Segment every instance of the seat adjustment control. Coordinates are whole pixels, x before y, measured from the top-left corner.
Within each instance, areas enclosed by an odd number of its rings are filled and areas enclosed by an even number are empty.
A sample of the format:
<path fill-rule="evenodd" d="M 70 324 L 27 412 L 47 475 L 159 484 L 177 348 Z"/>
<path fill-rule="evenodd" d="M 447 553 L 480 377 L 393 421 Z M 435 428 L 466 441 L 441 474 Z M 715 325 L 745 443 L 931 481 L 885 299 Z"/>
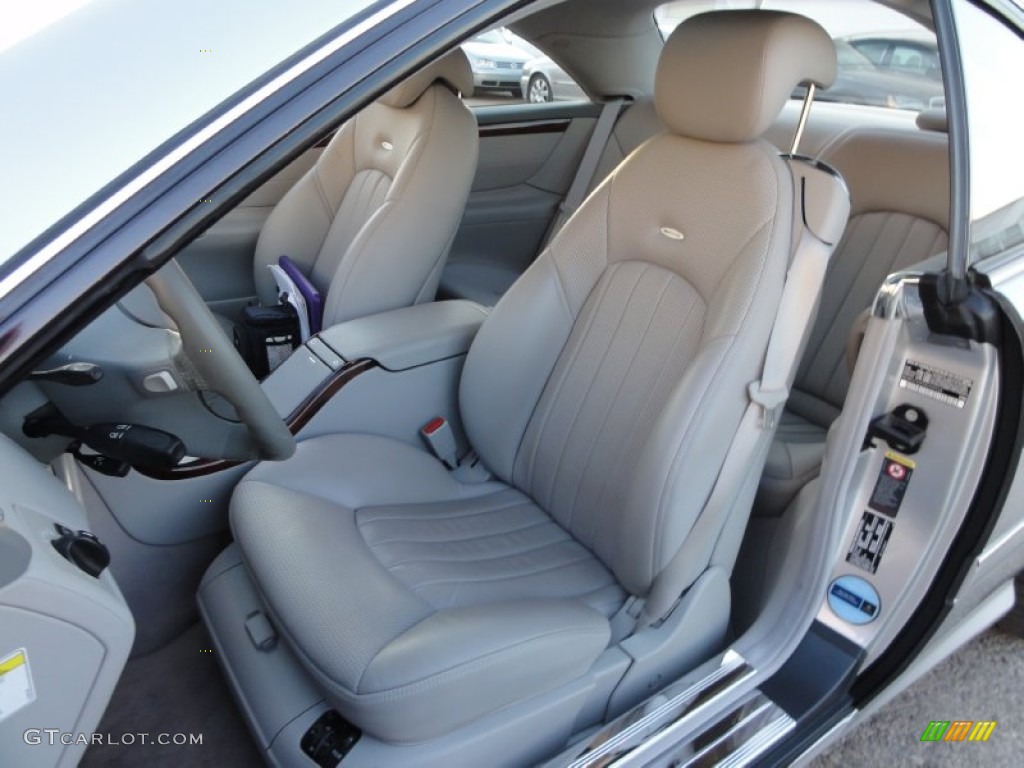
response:
<path fill-rule="evenodd" d="M 251 642 L 257 650 L 265 652 L 272 650 L 276 645 L 278 636 L 266 616 L 262 611 L 257 610 L 248 614 L 244 622 L 245 628 Z"/>
<path fill-rule="evenodd" d="M 318 718 L 300 740 L 300 747 L 307 756 L 322 768 L 335 768 L 355 745 L 361 735 L 361 731 L 347 721 L 335 710 L 330 710 Z"/>

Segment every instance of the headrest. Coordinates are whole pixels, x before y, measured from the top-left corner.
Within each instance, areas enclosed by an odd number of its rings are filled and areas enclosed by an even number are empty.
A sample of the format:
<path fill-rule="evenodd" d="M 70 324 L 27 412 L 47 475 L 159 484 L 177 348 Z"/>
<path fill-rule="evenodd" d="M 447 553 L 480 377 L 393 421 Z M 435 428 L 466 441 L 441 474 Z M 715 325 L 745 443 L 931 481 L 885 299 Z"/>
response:
<path fill-rule="evenodd" d="M 468 95 L 472 93 L 474 86 L 473 74 L 468 59 L 461 48 L 456 48 L 407 78 L 380 97 L 379 102 L 395 108 L 404 108 L 410 106 L 436 81 L 442 81 L 461 94 Z"/>
<path fill-rule="evenodd" d="M 929 108 L 919 112 L 916 118 L 916 124 L 919 129 L 944 133 L 948 133 L 948 127 L 946 111 L 944 107 L 940 108 Z"/>
<path fill-rule="evenodd" d="M 659 58 L 655 83 L 655 106 L 659 116 L 671 132 L 708 141 L 737 143 L 751 140 L 762 134 L 776 118 L 797 85 L 808 82 L 824 88 L 832 84 L 836 74 L 836 54 L 834 44 L 823 28 L 807 18 L 790 13 L 756 10 L 752 11 L 717 11 L 697 15 L 679 25 L 666 42 Z"/>

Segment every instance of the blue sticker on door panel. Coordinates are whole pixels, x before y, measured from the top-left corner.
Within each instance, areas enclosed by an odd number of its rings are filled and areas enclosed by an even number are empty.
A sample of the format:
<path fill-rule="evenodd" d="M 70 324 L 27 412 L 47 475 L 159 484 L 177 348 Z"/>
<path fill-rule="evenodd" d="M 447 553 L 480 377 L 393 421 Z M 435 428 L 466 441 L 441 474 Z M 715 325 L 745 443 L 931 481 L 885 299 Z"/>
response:
<path fill-rule="evenodd" d="M 865 579 L 851 575 L 845 575 L 834 580 L 829 588 L 827 598 L 829 606 L 838 617 L 852 624 L 861 625 L 873 621 L 878 615 L 880 608 L 880 600 L 877 592 Z"/>

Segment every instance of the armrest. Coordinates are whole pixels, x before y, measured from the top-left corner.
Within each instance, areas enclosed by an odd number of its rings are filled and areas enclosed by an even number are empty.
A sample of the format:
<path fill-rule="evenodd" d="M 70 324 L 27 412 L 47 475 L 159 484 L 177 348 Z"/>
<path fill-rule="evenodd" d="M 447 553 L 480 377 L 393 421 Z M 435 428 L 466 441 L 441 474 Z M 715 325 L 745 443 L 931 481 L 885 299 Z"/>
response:
<path fill-rule="evenodd" d="M 324 330 L 318 335 L 325 343 L 347 361 L 369 358 L 378 362 L 383 368 L 394 371 L 406 369 L 466 353 L 474 337 L 488 314 L 486 309 L 470 301 L 454 300 L 416 305 L 348 321 Z"/>

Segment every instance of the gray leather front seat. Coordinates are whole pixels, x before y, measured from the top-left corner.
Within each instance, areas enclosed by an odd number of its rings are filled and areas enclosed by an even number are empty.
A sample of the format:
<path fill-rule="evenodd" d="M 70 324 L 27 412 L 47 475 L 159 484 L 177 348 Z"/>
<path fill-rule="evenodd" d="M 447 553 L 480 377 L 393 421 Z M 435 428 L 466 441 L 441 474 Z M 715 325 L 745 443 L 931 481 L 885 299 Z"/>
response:
<path fill-rule="evenodd" d="M 724 638 L 729 615 L 728 578 L 746 511 L 739 508 L 692 544 L 710 493 L 749 401 L 747 385 L 759 378 L 791 251 L 793 186 L 790 172 L 774 148 L 759 139 L 799 81 L 828 85 L 835 73 L 835 51 L 825 30 L 798 16 L 763 11 L 702 14 L 682 24 L 665 44 L 657 72 L 655 102 L 667 131 L 642 145 L 598 188 L 496 306 L 471 347 L 461 381 L 460 402 L 466 435 L 495 479 L 473 484 L 459 482 L 433 455 L 393 439 L 345 433 L 309 439 L 284 463 L 258 465 L 237 487 L 231 505 L 231 523 L 242 557 L 276 625 L 305 668 L 342 715 L 379 740 L 410 743 L 433 739 L 502 708 L 524 703 L 591 675 L 603 655 L 618 649 L 617 674 L 591 713 L 598 720 L 632 653 L 611 621 L 629 597 L 645 598 L 684 545 L 692 548 L 691 571 L 716 586 L 686 621 L 634 699 L 715 651 Z M 667 630 L 642 616 L 630 639 Z"/>
<path fill-rule="evenodd" d="M 286 254 L 307 274 L 324 298 L 324 327 L 352 318 L 432 300 L 449 249 L 462 216 L 477 164 L 478 128 L 474 117 L 457 94 L 473 92 L 472 70 L 464 53 L 459 48 L 401 83 L 359 113 L 338 131 L 313 167 L 277 204 L 260 232 L 255 255 L 255 282 L 261 302 L 278 303 L 274 283 L 267 266 Z"/>

